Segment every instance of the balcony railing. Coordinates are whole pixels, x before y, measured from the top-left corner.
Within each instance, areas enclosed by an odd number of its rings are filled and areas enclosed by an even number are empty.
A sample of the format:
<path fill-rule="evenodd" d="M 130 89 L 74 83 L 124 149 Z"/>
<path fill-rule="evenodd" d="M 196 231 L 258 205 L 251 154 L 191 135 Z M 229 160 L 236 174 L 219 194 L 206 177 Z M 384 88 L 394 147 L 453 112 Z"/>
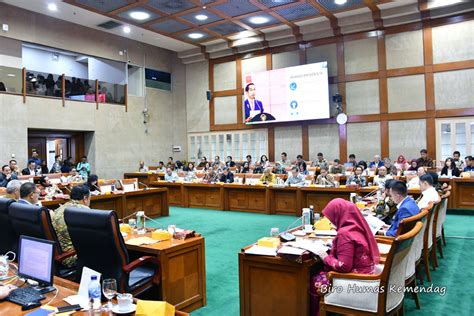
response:
<path fill-rule="evenodd" d="M 48 74 L 35 71 L 30 71 L 25 68 L 21 69 L 10 67 L 0 66 L 0 93 L 4 93 L 22 95 L 24 104 L 27 97 L 41 97 L 62 99 L 64 107 L 67 100 L 95 103 L 98 110 L 99 103 L 103 103 L 124 105 L 126 111 L 128 110 L 127 95 L 127 85 L 109 83 L 102 81 L 65 76 L 64 74 Z"/>

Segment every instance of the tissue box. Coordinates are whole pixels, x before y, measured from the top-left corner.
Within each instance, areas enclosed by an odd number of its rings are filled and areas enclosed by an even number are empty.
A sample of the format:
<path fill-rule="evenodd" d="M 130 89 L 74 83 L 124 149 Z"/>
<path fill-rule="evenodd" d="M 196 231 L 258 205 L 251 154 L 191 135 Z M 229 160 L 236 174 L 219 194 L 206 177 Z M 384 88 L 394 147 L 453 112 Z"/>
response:
<path fill-rule="evenodd" d="M 120 224 L 120 232 L 127 233 L 131 233 L 131 227 L 127 224 Z"/>
<path fill-rule="evenodd" d="M 137 300 L 137 306 L 135 314 L 137 316 L 175 316 L 175 307 L 167 302 L 161 301 L 153 301 Z"/>
<path fill-rule="evenodd" d="M 162 230 L 157 230 L 151 233 L 151 237 L 156 240 L 162 241 L 166 240 L 170 240 L 172 237 L 172 236 L 168 231 Z"/>
<path fill-rule="evenodd" d="M 322 218 L 314 224 L 315 231 L 316 230 L 331 230 L 332 228 L 331 222 L 325 217 Z"/>
<path fill-rule="evenodd" d="M 271 237 L 266 237 L 259 239 L 257 245 L 263 247 L 273 248 L 277 248 L 280 244 L 280 242 L 279 238 Z"/>

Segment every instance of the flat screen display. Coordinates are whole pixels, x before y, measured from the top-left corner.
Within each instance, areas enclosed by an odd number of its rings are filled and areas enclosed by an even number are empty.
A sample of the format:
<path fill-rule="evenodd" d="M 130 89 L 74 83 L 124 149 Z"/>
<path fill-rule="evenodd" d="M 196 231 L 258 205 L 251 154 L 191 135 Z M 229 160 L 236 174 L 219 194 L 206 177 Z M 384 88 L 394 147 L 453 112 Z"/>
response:
<path fill-rule="evenodd" d="M 18 275 L 30 279 L 40 282 L 42 284 L 52 285 L 53 281 L 53 265 L 54 243 L 50 241 L 24 236 L 20 236 L 19 249 L 19 256 Z"/>
<path fill-rule="evenodd" d="M 267 71 L 243 74 L 244 102 L 243 106 L 244 122 L 247 124 L 256 124 L 308 120 L 330 118 L 328 75 L 327 61 L 310 64 Z"/>

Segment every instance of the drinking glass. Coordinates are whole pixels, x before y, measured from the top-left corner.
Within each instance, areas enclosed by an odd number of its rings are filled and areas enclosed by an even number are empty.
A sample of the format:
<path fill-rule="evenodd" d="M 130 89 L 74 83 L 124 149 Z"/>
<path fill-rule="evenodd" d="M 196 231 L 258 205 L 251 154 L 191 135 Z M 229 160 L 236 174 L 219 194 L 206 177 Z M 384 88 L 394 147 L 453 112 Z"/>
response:
<path fill-rule="evenodd" d="M 117 294 L 117 284 L 115 279 L 104 279 L 103 283 L 102 284 L 102 289 L 104 296 L 108 299 L 108 303 L 103 307 L 103 311 L 108 312 L 112 310 L 112 303 L 111 301 L 113 297 Z"/>
<path fill-rule="evenodd" d="M 271 237 L 278 237 L 279 235 L 279 228 L 277 227 L 272 227 L 270 233 Z"/>
<path fill-rule="evenodd" d="M 131 232 L 134 233 L 136 226 L 136 219 L 134 218 L 130 218 L 128 221 L 128 223 L 131 229 Z"/>

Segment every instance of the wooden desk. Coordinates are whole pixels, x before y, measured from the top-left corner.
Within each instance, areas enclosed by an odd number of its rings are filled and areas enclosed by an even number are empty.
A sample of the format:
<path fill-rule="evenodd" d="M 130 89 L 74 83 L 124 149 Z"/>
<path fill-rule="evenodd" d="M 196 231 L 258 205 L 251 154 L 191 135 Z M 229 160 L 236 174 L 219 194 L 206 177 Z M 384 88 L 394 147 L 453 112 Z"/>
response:
<path fill-rule="evenodd" d="M 312 274 L 320 265 L 316 259 L 309 259 L 301 263 L 292 262 L 280 257 L 274 257 L 251 255 L 246 255 L 242 250 L 239 254 L 239 279 L 240 301 L 240 316 L 267 316 L 310 315 L 310 298 L 308 290 L 308 285 Z"/>
<path fill-rule="evenodd" d="M 148 217 L 169 216 L 168 195 L 167 197 L 168 191 L 166 188 L 152 188 L 148 190 L 141 190 L 112 194 L 92 196 L 90 207 L 91 209 L 110 210 L 114 210 L 119 218 L 122 218 L 136 211 L 143 210 Z M 62 204 L 66 203 L 68 201 L 61 199 L 56 200 L 45 200 L 41 201 L 43 206 L 52 209 L 56 209 Z"/>
<path fill-rule="evenodd" d="M 474 210 L 474 179 L 470 178 L 458 178 L 456 179 L 452 179 L 448 182 L 452 187 L 451 196 L 448 200 L 449 204 L 448 203 L 448 208 L 453 209 L 467 209 Z"/>
<path fill-rule="evenodd" d="M 182 185 L 183 189 L 182 195 L 184 207 L 205 208 L 224 210 L 224 191 L 222 185 L 213 185 L 197 183 L 188 183 Z"/>
<path fill-rule="evenodd" d="M 190 312 L 198 308 L 206 305 L 206 285 L 205 262 L 205 250 L 204 239 L 202 235 L 184 240 L 164 241 L 149 245 L 136 246 L 125 244 L 130 253 L 146 254 L 156 256 L 159 260 L 162 273 L 162 281 L 161 285 L 162 299 L 174 305 L 178 309 Z M 125 241 L 135 237 L 150 236 L 149 233 L 144 235 L 132 235 L 125 238 Z"/>
<path fill-rule="evenodd" d="M 264 186 L 253 186 L 238 184 L 229 184 L 223 185 L 224 189 L 224 209 L 226 210 L 250 212 L 253 212 L 270 214 L 270 203 L 267 192 L 268 188 Z"/>
<path fill-rule="evenodd" d="M 63 299 L 71 295 L 76 295 L 79 288 L 79 284 L 73 282 L 68 280 L 57 277 L 54 277 L 54 284 L 59 291 L 57 297 L 49 304 L 54 307 L 69 305 Z M 24 315 L 34 310 L 22 311 L 21 306 L 10 302 L 5 301 L 0 303 L 0 315 Z M 44 295 L 47 297 L 42 301 L 43 305 L 53 298 L 56 292 L 52 292 Z M 184 312 L 176 311 L 175 314 L 177 316 L 189 316 L 189 314 Z M 74 312 L 73 315 L 89 315 L 87 311 Z M 107 315 L 106 313 L 102 313 L 102 315 Z M 134 313 L 129 315 L 134 315 Z"/>

